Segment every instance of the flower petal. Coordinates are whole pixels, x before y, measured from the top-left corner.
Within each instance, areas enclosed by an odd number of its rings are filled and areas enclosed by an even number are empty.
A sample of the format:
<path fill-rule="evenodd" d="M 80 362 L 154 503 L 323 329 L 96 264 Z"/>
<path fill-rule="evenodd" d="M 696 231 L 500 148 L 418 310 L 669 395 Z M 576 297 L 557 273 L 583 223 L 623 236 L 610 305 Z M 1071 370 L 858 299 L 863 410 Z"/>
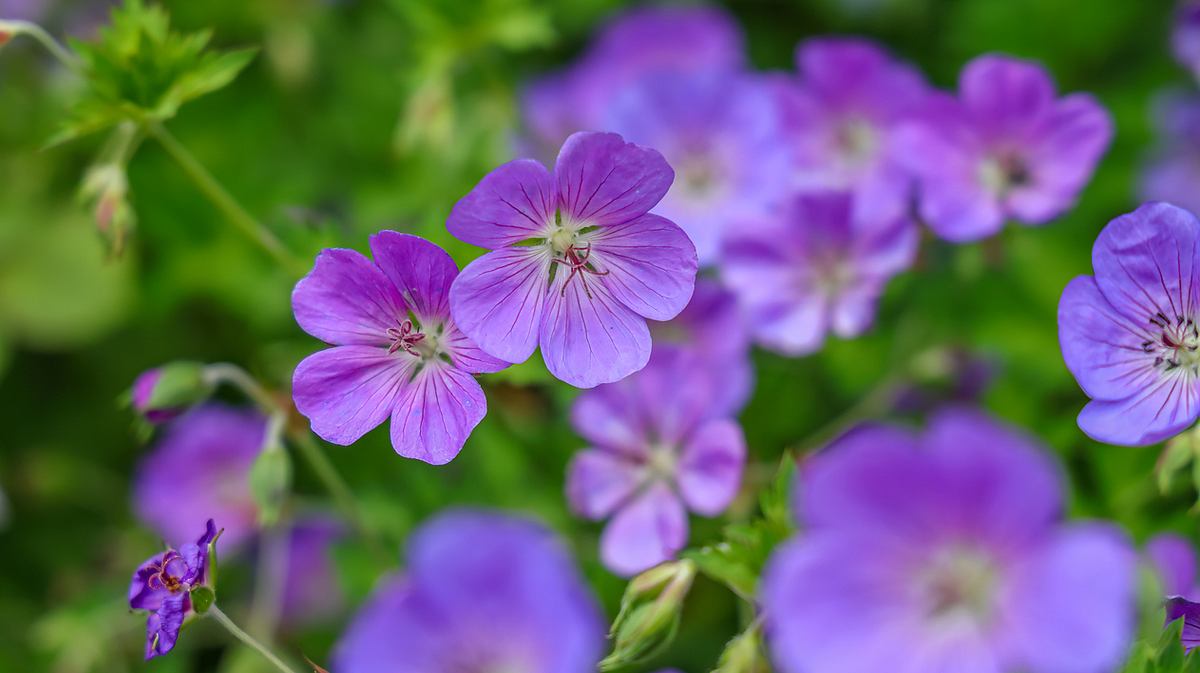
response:
<path fill-rule="evenodd" d="M 1194 596 L 1197 578 L 1197 562 L 1195 550 L 1191 543 L 1181 536 L 1173 534 L 1160 534 L 1150 539 L 1146 544 L 1145 551 L 1159 576 L 1164 596 Z"/>
<path fill-rule="evenodd" d="M 1141 446 L 1153 444 L 1176 435 L 1195 422 L 1200 413 L 1200 393 L 1195 382 L 1189 381 L 1186 375 L 1178 372 L 1174 375 L 1161 375 L 1144 389 L 1123 400 L 1093 400 L 1084 407 L 1077 419 L 1080 429 L 1091 438 L 1106 443 L 1127 446 Z"/>
<path fill-rule="evenodd" d="M 686 512 L 678 497 L 665 484 L 656 483 L 620 510 L 604 529 L 601 538 L 601 558 L 607 568 L 622 576 L 631 576 L 672 558 L 686 544 L 688 528 Z"/>
<path fill-rule="evenodd" d="M 595 449 L 584 449 L 573 457 L 568 467 L 566 491 L 568 500 L 574 512 L 591 520 L 599 520 L 610 514 L 633 494 L 639 483 L 641 471 L 637 465 L 626 457 L 610 451 Z"/>
<path fill-rule="evenodd" d="M 389 354 L 385 349 L 365 346 L 341 346 L 320 351 L 306 358 L 297 366 L 293 378 L 293 397 L 298 411 L 310 420 L 313 432 L 333 444 L 349 445 L 384 421 L 389 416 L 418 359 L 404 352 Z"/>
<path fill-rule="evenodd" d="M 571 135 L 563 145 L 557 160 L 554 175 L 560 208 L 576 222 L 603 226 L 621 224 L 645 214 L 659 202 L 669 189 L 674 178 L 674 172 L 663 157 L 656 150 L 625 142 L 619 135 L 611 133 L 582 132 Z"/>
<path fill-rule="evenodd" d="M 147 622 L 147 640 L 144 659 L 149 660 L 166 654 L 172 650 L 175 645 L 187 611 L 190 604 L 189 596 L 185 593 L 179 593 L 170 595 L 164 599 L 161 606 L 149 615 Z"/>
<path fill-rule="evenodd" d="M 1117 313 L 1101 293 L 1094 279 L 1088 275 L 1072 279 L 1064 291 L 1058 308 L 1059 338 L 1065 364 L 1090 398 L 1106 400 L 1121 400 L 1137 394 L 1156 383 L 1160 376 L 1154 365 L 1155 355 L 1143 351 L 1142 344 L 1159 338 L 1125 316 Z"/>
<path fill-rule="evenodd" d="M 486 415 L 486 399 L 480 386 L 471 375 L 443 363 L 431 361 L 425 365 L 405 388 L 396 403 L 391 422 L 391 438 L 394 450 L 400 455 L 436 465 L 446 464 L 458 455 L 471 432 Z"/>
<path fill-rule="evenodd" d="M 1019 134 L 1024 131 L 1031 120 L 1037 120 L 1055 101 L 1055 87 L 1045 69 L 1035 63 L 998 55 L 985 55 L 974 59 L 964 67 L 960 77 L 960 94 L 963 101 L 981 127 L 990 135 Z"/>
<path fill-rule="evenodd" d="M 455 324 L 482 350 L 496 358 L 515 363 L 526 361 L 537 346 L 551 263 L 547 249 L 540 247 L 514 247 L 491 252 L 470 263 L 460 274 L 451 287 L 450 302 Z"/>
<path fill-rule="evenodd" d="M 582 389 L 619 380 L 646 366 L 651 350 L 649 331 L 644 319 L 613 297 L 604 282 L 594 282 L 594 276 L 581 270 L 568 282 L 569 272 L 564 272 L 565 267 L 557 273 L 547 298 L 540 331 L 540 344 L 547 367 L 556 378 Z"/>
<path fill-rule="evenodd" d="M 1166 623 L 1169 624 L 1181 618 L 1185 620 L 1181 634 L 1181 642 L 1187 653 L 1200 646 L 1200 604 L 1178 597 L 1167 600 L 1166 609 Z"/>
<path fill-rule="evenodd" d="M 691 510 L 706 516 L 716 516 L 726 509 L 738 491 L 746 458 L 745 440 L 741 427 L 733 420 L 721 419 L 707 422 L 695 431 L 683 447 L 677 477 L 678 486 L 682 497 Z"/>
<path fill-rule="evenodd" d="M 442 338 L 445 349 L 453 361 L 456 367 L 472 374 L 493 373 L 506 369 L 512 364 L 494 357 L 485 352 L 471 341 L 451 320 L 445 326 Z"/>
<path fill-rule="evenodd" d="M 163 599 L 170 595 L 166 589 L 155 581 L 155 587 L 151 587 L 151 578 L 158 574 L 165 551 L 149 558 L 139 566 L 132 577 L 128 593 L 129 608 L 136 610 L 156 610 L 161 606 Z"/>
<path fill-rule="evenodd" d="M 673 318 L 687 306 L 693 292 L 698 264 L 695 247 L 685 233 L 674 223 L 660 216 L 647 214 L 627 223 L 604 227 L 581 239 L 592 244 L 590 259 L 598 270 L 606 274 L 601 280 L 619 301 L 646 318 L 663 321 Z"/>
<path fill-rule="evenodd" d="M 420 237 L 391 231 L 382 231 L 370 237 L 370 247 L 376 264 L 399 292 L 407 305 L 424 324 L 434 319 L 439 322 L 449 316 L 449 289 L 459 270 L 448 254 L 438 246 Z"/>
<path fill-rule="evenodd" d="M 297 322 L 305 332 L 328 343 L 338 345 L 378 345 L 387 343 L 386 330 L 396 326 L 407 312 L 407 307 L 393 285 L 373 263 L 360 253 L 347 249 L 325 249 L 318 255 L 313 270 L 297 283 L 292 295 L 292 305 Z"/>
<path fill-rule="evenodd" d="M 554 185 L 550 172 L 539 162 L 529 159 L 520 159 L 500 166 L 484 177 L 474 189 L 456 203 L 446 222 L 447 229 L 459 240 L 488 249 L 498 249 L 531 238 L 544 236 L 547 226 L 554 222 L 556 207 Z"/>

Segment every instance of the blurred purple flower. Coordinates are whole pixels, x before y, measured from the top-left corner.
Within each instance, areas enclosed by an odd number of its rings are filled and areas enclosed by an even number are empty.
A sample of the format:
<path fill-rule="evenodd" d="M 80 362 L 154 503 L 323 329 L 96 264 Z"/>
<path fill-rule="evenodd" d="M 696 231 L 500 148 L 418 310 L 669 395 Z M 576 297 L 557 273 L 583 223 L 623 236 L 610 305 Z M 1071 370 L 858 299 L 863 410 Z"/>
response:
<path fill-rule="evenodd" d="M 766 83 L 751 76 L 717 72 L 697 72 L 647 77 L 613 100 L 602 128 L 622 134 L 626 139 L 659 150 L 675 170 L 677 179 L 654 212 L 680 224 L 695 245 L 701 265 L 716 263 L 723 230 L 730 221 L 765 216 L 791 192 L 789 151 L 785 143 L 779 141 L 781 130 L 776 97 Z"/>
<path fill-rule="evenodd" d="M 1176 9 L 1173 29 L 1171 35 L 1171 47 L 1176 59 L 1194 75 L 1200 79 L 1200 1 L 1194 0 L 1182 0 Z"/>
<path fill-rule="evenodd" d="M 294 371 L 293 394 L 298 411 L 310 419 L 313 432 L 333 444 L 350 445 L 391 416 L 391 443 L 398 454 L 440 466 L 456 457 L 471 432 L 486 414 L 486 399 L 473 374 L 496 372 L 509 365 L 480 351 L 450 317 L 449 293 L 459 271 L 451 258 L 436 245 L 413 235 L 382 231 L 369 239 L 374 262 L 350 249 L 326 249 L 318 256 L 314 269 L 296 285 L 292 298 L 296 320 L 307 333 L 334 346 L 305 358 Z"/>
<path fill-rule="evenodd" d="M 1117 528 L 1096 523 L 1066 525 L 1060 521 L 1063 505 L 1057 468 L 1038 445 L 982 415 L 965 411 L 947 411 L 935 416 L 922 436 L 887 426 L 864 426 L 846 435 L 801 468 L 793 508 L 805 534 L 776 550 L 764 574 L 762 596 L 769 644 L 780 673 L 827 673 L 981 671 L 1027 671 L 1031 673 L 1097 673 L 1114 669 L 1122 661 L 1134 630 L 1136 563 L 1132 549 Z"/>
<path fill-rule="evenodd" d="M 1164 595 L 1168 597 L 1182 597 L 1190 599 L 1200 599 L 1200 588 L 1197 584 L 1197 565 L 1195 551 L 1191 543 L 1179 535 L 1171 534 L 1160 534 L 1147 542 L 1145 552 L 1161 582 Z"/>
<path fill-rule="evenodd" d="M 1184 619 L 1181 635 L 1181 641 L 1186 653 L 1200 646 L 1200 603 L 1193 602 L 1181 597 L 1173 597 L 1166 602 L 1166 626 L 1179 619 Z"/>
<path fill-rule="evenodd" d="M 621 575 L 632 575 L 670 559 L 686 544 L 688 533 L 687 509 L 709 517 L 724 512 L 738 491 L 747 453 L 741 428 L 721 406 L 720 379 L 695 373 L 692 360 L 678 350 L 658 349 L 648 367 L 622 381 L 583 393 L 572 407 L 572 425 L 592 446 L 575 455 L 568 469 L 567 495 L 574 512 L 593 520 L 611 518 L 601 537 L 601 557 L 606 566 Z"/>
<path fill-rule="evenodd" d="M 1200 95 L 1173 91 L 1155 98 L 1154 116 L 1159 136 L 1155 149 L 1143 170 L 1139 184 L 1139 196 L 1146 201 L 1164 201 L 1173 203 L 1194 213 L 1200 212 L 1200 148 Z"/>
<path fill-rule="evenodd" d="M 324 622 L 340 613 L 345 606 L 346 597 L 339 587 L 332 557 L 334 545 L 347 535 L 346 527 L 337 519 L 321 516 L 312 516 L 298 520 L 292 527 L 289 536 L 282 606 L 280 613 L 288 624 L 294 626 Z"/>
<path fill-rule="evenodd" d="M 714 413 L 733 416 L 740 412 L 748 400 L 753 388 L 754 372 L 750 356 L 750 336 L 734 295 L 714 280 L 698 278 L 691 300 L 681 313 L 669 322 L 653 322 L 650 327 L 656 353 L 663 348 L 685 352 L 694 361 L 693 370 L 695 374 L 707 374 L 716 380 L 715 388 Z"/>
<path fill-rule="evenodd" d="M 697 265 L 695 247 L 677 224 L 649 212 L 669 189 L 674 174 L 660 154 L 607 133 L 577 133 L 565 143 L 552 173 L 535 160 L 516 160 L 494 170 L 454 206 L 446 225 L 459 240 L 493 250 L 467 266 L 450 289 L 450 303 L 458 326 L 487 353 L 511 362 L 524 362 L 539 344 L 549 372 L 563 381 L 584 388 L 618 380 L 644 367 L 652 348 L 646 319 L 670 320 L 686 306 L 692 294 Z"/>
<path fill-rule="evenodd" d="M 193 543 L 185 544 L 176 549 L 172 548 L 150 558 L 137 569 L 132 578 L 128 594 L 130 609 L 149 611 L 145 656 L 147 660 L 166 654 L 173 649 L 183 622 L 192 610 L 190 590 L 205 584 L 208 578 L 209 544 L 217 538 L 217 532 L 213 519 L 207 519 L 204 533 Z"/>
<path fill-rule="evenodd" d="M 970 62 L 961 73 L 959 99 L 943 94 L 932 94 L 921 117 L 900 135 L 901 154 L 918 177 L 921 216 L 938 236 L 957 243 L 985 238 L 999 232 L 1009 217 L 1030 225 L 1042 225 L 1070 208 L 1091 177 L 1113 134 L 1113 124 L 1107 111 L 1090 95 L 1077 93 L 1057 99 L 1053 81 L 1039 64 L 997 55 L 984 55 Z"/>
<path fill-rule="evenodd" d="M 873 323 L 877 300 L 889 279 L 912 264 L 919 240 L 916 226 L 903 215 L 881 220 L 865 220 L 847 193 L 815 193 L 798 196 L 786 208 L 779 224 L 736 226 L 727 238 L 721 270 L 726 283 L 738 297 L 756 340 L 763 346 L 788 355 L 800 355 L 818 351 L 829 331 L 845 339 L 862 333 Z"/>
<path fill-rule="evenodd" d="M 1079 414 L 1078 425 L 1087 435 L 1101 442 L 1130 446 L 1151 444 L 1176 435 L 1200 417 L 1200 331 L 1196 322 L 1200 319 L 1200 222 L 1189 212 L 1165 203 L 1149 203 L 1110 222 L 1098 236 L 1092 254 L 1095 276 L 1078 276 L 1065 287 L 1058 309 L 1059 337 L 1065 364 L 1091 400 Z"/>
<path fill-rule="evenodd" d="M 701 7 L 655 7 L 635 9 L 619 16 L 603 30 L 577 64 L 532 82 L 522 94 L 522 111 L 531 137 L 525 140 L 535 156 L 549 157 L 573 133 L 579 131 L 610 130 L 603 125 L 608 109 L 626 88 L 651 75 L 671 75 L 698 72 L 710 73 L 739 71 L 744 64 L 742 35 L 734 20 L 721 9 Z"/>
<path fill-rule="evenodd" d="M 893 219 L 908 211 L 913 179 L 898 158 L 895 135 L 925 101 L 929 92 L 919 72 L 891 58 L 884 50 L 867 40 L 848 38 L 820 38 L 801 43 L 796 52 L 799 79 L 778 79 L 776 88 L 787 125 L 786 138 L 795 153 L 796 186 L 805 191 L 853 191 L 859 216 L 868 220 Z"/>
<path fill-rule="evenodd" d="M 257 531 L 257 509 L 248 481 L 249 472 L 262 446 L 266 425 L 265 418 L 254 412 L 210 403 L 196 408 L 169 424 L 153 449 L 138 464 L 134 486 L 134 508 L 138 517 L 171 544 L 181 544 L 211 517 L 221 520 L 225 528 L 223 539 L 227 548 L 236 549 Z"/>
<path fill-rule="evenodd" d="M 338 673 L 457 673 L 481 671 L 520 671 L 524 673 L 591 673 L 602 656 L 605 626 L 597 605 L 565 549 L 541 525 L 491 513 L 460 511 L 440 516 L 420 529 L 410 542 L 408 576 L 391 580 L 379 589 L 353 621 L 334 650 L 332 670 Z"/>
<path fill-rule="evenodd" d="M 15 20 L 38 21 L 46 14 L 47 8 L 52 4 L 47 0 L 0 0 L 0 20 Z"/>

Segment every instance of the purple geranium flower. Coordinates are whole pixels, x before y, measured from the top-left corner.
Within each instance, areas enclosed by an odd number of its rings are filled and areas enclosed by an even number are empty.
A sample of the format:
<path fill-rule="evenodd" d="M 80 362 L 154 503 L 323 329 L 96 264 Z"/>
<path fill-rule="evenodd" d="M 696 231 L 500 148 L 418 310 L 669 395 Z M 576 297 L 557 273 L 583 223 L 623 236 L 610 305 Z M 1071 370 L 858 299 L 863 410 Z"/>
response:
<path fill-rule="evenodd" d="M 134 509 L 140 519 L 171 544 L 181 544 L 211 517 L 220 519 L 225 527 L 223 538 L 226 548 L 237 548 L 256 532 L 258 511 L 248 483 L 249 471 L 261 449 L 266 427 L 265 419 L 256 412 L 210 403 L 196 408 L 169 424 L 160 440 L 138 465 L 134 485 Z"/>
<path fill-rule="evenodd" d="M 1191 543 L 1179 535 L 1169 534 L 1160 534 L 1149 540 L 1146 545 L 1145 552 L 1160 579 L 1164 595 L 1171 597 L 1181 597 L 1200 600 L 1200 588 L 1197 584 L 1197 565 L 1195 551 Z"/>
<path fill-rule="evenodd" d="M 863 333 L 873 322 L 877 300 L 889 279 L 912 264 L 918 245 L 918 232 L 912 221 L 901 215 L 879 220 L 864 219 L 864 211 L 855 208 L 851 196 L 845 193 L 811 193 L 794 198 L 777 224 L 736 226 L 727 238 L 721 270 L 724 279 L 746 311 L 751 330 L 759 344 L 785 354 L 800 355 L 817 351 L 830 331 L 844 339 Z"/>
<path fill-rule="evenodd" d="M 1171 437 L 1195 422 L 1200 413 L 1200 328 L 1200 304 L 1196 294 L 1200 289 L 1200 223 L 1191 213 L 1166 203 L 1149 203 L 1110 222 L 1098 236 L 1092 254 L 1095 277 L 1081 276 L 1070 281 L 1063 293 L 1058 310 L 1060 344 L 1066 365 L 1091 400 L 1078 416 L 1079 427 L 1095 440 L 1122 445 L 1147 445 Z"/>
<path fill-rule="evenodd" d="M 486 399 L 473 374 L 495 372 L 509 366 L 478 349 L 450 317 L 448 292 L 459 271 L 451 258 L 434 244 L 413 235 L 382 231 L 369 239 L 374 262 L 352 249 L 327 249 L 318 256 L 314 270 L 298 283 L 291 297 L 297 322 L 309 334 L 335 346 L 305 358 L 294 371 L 293 394 L 298 411 L 310 419 L 313 432 L 329 442 L 347 446 L 391 416 L 391 443 L 398 454 L 440 466 L 457 456 L 469 434 L 486 414 Z"/>
<path fill-rule="evenodd" d="M 630 87 L 614 100 L 602 128 L 617 132 L 629 140 L 659 150 L 675 170 L 677 179 L 654 212 L 680 224 L 695 245 L 701 265 L 717 262 L 722 233 L 729 222 L 768 214 L 791 190 L 789 153 L 786 144 L 779 142 L 780 122 L 776 97 L 764 82 L 751 76 L 714 71 L 651 76 Z"/>
<path fill-rule="evenodd" d="M 206 583 L 208 578 L 209 546 L 218 536 L 213 520 L 206 521 L 205 531 L 195 542 L 169 549 L 148 559 L 134 573 L 128 594 L 130 609 L 149 611 L 145 656 L 147 660 L 166 654 L 174 648 L 181 626 L 192 610 L 190 591 Z"/>
<path fill-rule="evenodd" d="M 649 212 L 670 188 L 674 173 L 659 153 L 608 133 L 576 133 L 564 145 L 552 173 L 535 160 L 513 160 L 491 172 L 453 208 L 446 227 L 462 241 L 494 250 L 468 265 L 450 289 L 450 303 L 457 325 L 487 353 L 510 362 L 524 362 L 539 344 L 549 371 L 560 380 L 584 388 L 619 380 L 645 366 L 652 344 L 645 319 L 670 320 L 686 306 L 692 294 L 697 265 L 695 247 L 677 224 Z"/>
<path fill-rule="evenodd" d="M 1142 173 L 1139 185 L 1139 196 L 1145 201 L 1166 201 L 1187 209 L 1193 213 L 1200 212 L 1200 154 L 1200 95 L 1172 91 L 1155 99 L 1154 118 L 1159 131 L 1158 143 Z"/>
<path fill-rule="evenodd" d="M 601 557 L 607 567 L 622 575 L 632 575 L 672 558 L 686 543 L 688 532 L 687 508 L 708 517 L 722 513 L 737 493 L 747 453 L 741 428 L 722 407 L 721 380 L 695 371 L 692 360 L 680 351 L 660 349 L 645 369 L 618 383 L 598 387 L 579 396 L 572 409 L 572 424 L 592 445 L 577 454 L 568 469 L 567 494 L 574 511 L 593 520 L 611 517 L 601 538 Z"/>
<path fill-rule="evenodd" d="M 1031 673 L 1096 673 L 1113 670 L 1121 661 L 1134 630 L 1136 558 L 1120 531 L 1108 525 L 1061 523 L 1063 504 L 1056 467 L 1039 446 L 978 413 L 946 410 L 934 417 L 922 436 L 886 426 L 865 426 L 851 432 L 802 467 L 794 498 L 794 514 L 806 533 L 775 551 L 763 577 L 762 600 L 770 648 L 780 673 L 873 673 L 880 671 L 911 673 L 1027 671 Z"/>
<path fill-rule="evenodd" d="M 1041 65 L 998 55 L 985 55 L 970 62 L 961 73 L 959 99 L 943 94 L 932 94 L 920 120 L 908 128 L 898 143 L 920 183 L 920 212 L 933 231 L 942 238 L 957 242 L 978 240 L 999 232 L 1009 217 L 1031 226 L 1046 223 L 1072 206 L 1110 142 L 1114 127 L 1106 110 L 1088 94 L 1073 94 L 1057 99 L 1053 81 Z"/>
<path fill-rule="evenodd" d="M 335 649 L 331 670 L 337 673 L 481 673 L 493 671 L 520 671 L 524 673 L 592 673 L 601 659 L 605 626 L 597 606 L 566 550 L 541 526 L 527 521 L 481 512 L 460 511 L 442 515 L 422 528 L 410 542 L 408 575 L 393 579 L 381 587 L 353 621 Z"/>
<path fill-rule="evenodd" d="M 338 614 L 344 607 L 346 598 L 339 586 L 333 560 L 333 546 L 346 536 L 348 530 L 339 520 L 326 516 L 309 516 L 295 522 L 288 534 L 287 563 L 283 584 L 281 615 L 286 623 L 293 626 L 320 623 Z"/>
<path fill-rule="evenodd" d="M 867 40 L 846 38 L 821 38 L 800 43 L 796 56 L 799 75 L 798 80 L 778 80 L 777 90 L 788 126 L 785 137 L 795 154 L 796 185 L 804 191 L 854 191 L 861 216 L 872 220 L 893 218 L 906 211 L 912 189 L 912 177 L 898 159 L 895 135 L 927 97 L 927 87 L 918 71 L 891 58 L 885 51 Z"/>
<path fill-rule="evenodd" d="M 1176 10 L 1174 26 L 1171 35 L 1171 46 L 1176 59 L 1197 77 L 1200 78 L 1200 1 L 1194 0 L 1182 0 Z"/>

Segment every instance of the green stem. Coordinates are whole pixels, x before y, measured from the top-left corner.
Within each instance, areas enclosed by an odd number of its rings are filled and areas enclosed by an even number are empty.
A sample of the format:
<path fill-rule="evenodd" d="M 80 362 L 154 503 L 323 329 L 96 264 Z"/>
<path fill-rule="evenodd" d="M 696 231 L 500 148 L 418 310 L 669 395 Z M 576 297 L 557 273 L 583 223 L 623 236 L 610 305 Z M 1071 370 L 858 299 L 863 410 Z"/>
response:
<path fill-rule="evenodd" d="M 77 56 L 59 43 L 48 33 L 38 25 L 29 21 L 14 20 L 10 21 L 0 21 L 0 29 L 6 30 L 14 35 L 27 35 L 35 40 L 68 69 L 78 73 L 82 70 L 82 64 Z"/>
<path fill-rule="evenodd" d="M 190 179 L 201 193 L 242 233 L 261 247 L 289 271 L 301 275 L 307 271 L 307 266 L 292 254 L 272 232 L 245 210 L 240 204 L 184 146 L 159 123 L 149 123 L 147 132 L 156 139 Z"/>
<path fill-rule="evenodd" d="M 237 626 L 215 603 L 209 609 L 206 614 L 211 615 L 235 637 L 246 645 L 257 651 L 279 670 L 285 673 L 296 673 L 289 667 L 276 655 L 254 638 Z"/>

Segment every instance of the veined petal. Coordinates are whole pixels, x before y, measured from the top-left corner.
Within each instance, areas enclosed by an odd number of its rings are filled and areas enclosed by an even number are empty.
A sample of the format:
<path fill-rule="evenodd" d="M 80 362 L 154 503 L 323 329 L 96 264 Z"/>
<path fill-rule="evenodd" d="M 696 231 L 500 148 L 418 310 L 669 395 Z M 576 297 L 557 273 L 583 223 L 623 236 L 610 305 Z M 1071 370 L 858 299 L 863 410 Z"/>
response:
<path fill-rule="evenodd" d="M 1167 625 L 1181 618 L 1185 621 L 1181 633 L 1181 642 L 1187 653 L 1200 646 L 1200 604 L 1188 600 L 1181 597 L 1174 597 L 1167 601 L 1166 608 Z"/>
<path fill-rule="evenodd" d="M 359 252 L 347 249 L 326 249 L 318 255 L 313 270 L 297 283 L 292 295 L 292 305 L 297 322 L 305 332 L 328 343 L 338 345 L 379 345 L 387 342 L 386 331 L 395 326 L 407 312 L 403 299 L 377 266 Z"/>
<path fill-rule="evenodd" d="M 584 449 L 575 455 L 568 467 L 566 491 L 568 500 L 573 510 L 580 515 L 593 520 L 598 520 L 608 516 L 634 493 L 641 477 L 641 468 L 627 457 L 614 452 L 597 449 Z"/>
<path fill-rule="evenodd" d="M 547 226 L 553 222 L 556 208 L 554 185 L 550 172 L 539 162 L 529 159 L 520 159 L 500 166 L 484 177 L 474 189 L 455 204 L 445 224 L 451 234 L 462 241 L 485 248 L 498 249 L 527 239 L 544 235 Z"/>
<path fill-rule="evenodd" d="M 1113 309 L 1091 276 L 1081 276 L 1072 280 L 1064 290 L 1058 309 L 1059 335 L 1061 348 L 1066 365 L 1088 396 L 1095 399 L 1118 400 L 1125 399 L 1155 384 L 1160 376 L 1154 365 L 1154 355 L 1143 350 L 1142 344 L 1158 338 Z"/>
<path fill-rule="evenodd" d="M 1142 390 L 1123 400 L 1093 400 L 1086 405 L 1078 416 L 1078 425 L 1091 439 L 1116 445 L 1139 446 L 1153 444 L 1176 435 L 1195 422 L 1200 412 L 1200 395 L 1196 382 L 1177 372 L 1174 376 L 1161 375 Z"/>
<path fill-rule="evenodd" d="M 166 552 L 157 554 L 146 561 L 137 569 L 132 577 L 128 593 L 129 608 L 136 610 L 157 610 L 169 593 L 164 587 L 156 583 L 154 587 L 151 586 L 151 578 L 158 574 L 162 560 Z"/>
<path fill-rule="evenodd" d="M 366 346 L 341 346 L 320 351 L 309 356 L 298 365 L 293 376 L 293 397 L 298 411 L 310 420 L 313 432 L 333 444 L 349 445 L 384 421 L 391 413 L 418 360 L 405 352 L 389 354 L 386 349 Z"/>
<path fill-rule="evenodd" d="M 429 361 L 405 388 L 396 403 L 391 422 L 391 438 L 393 447 L 400 455 L 436 465 L 446 464 L 458 455 L 469 435 L 486 414 L 486 399 L 480 386 L 471 375 L 443 363 Z"/>
<path fill-rule="evenodd" d="M 173 649 L 190 603 L 189 595 L 185 593 L 170 594 L 164 599 L 161 606 L 149 615 L 147 622 L 147 640 L 144 659 L 149 660 L 168 653 Z"/>
<path fill-rule="evenodd" d="M 673 222 L 657 215 L 647 214 L 629 222 L 598 229 L 585 239 L 592 244 L 590 259 L 597 270 L 607 274 L 601 281 L 621 303 L 646 318 L 663 321 L 673 318 L 688 304 L 693 292 L 698 263 L 695 247 L 685 233 Z"/>
<path fill-rule="evenodd" d="M 559 206 L 573 221 L 595 225 L 612 225 L 625 223 L 645 214 L 659 202 L 668 190 L 674 178 L 673 170 L 656 150 L 625 142 L 619 135 L 611 133 L 582 132 L 573 134 L 563 145 L 557 160 L 554 174 Z"/>
<path fill-rule="evenodd" d="M 657 482 L 619 511 L 604 529 L 601 538 L 601 557 L 606 567 L 623 576 L 631 576 L 672 558 L 686 544 L 688 529 L 686 512 L 678 497 L 664 484 Z"/>
<path fill-rule="evenodd" d="M 677 477 L 678 486 L 683 499 L 691 510 L 706 516 L 716 516 L 726 509 L 738 491 L 746 458 L 745 440 L 740 426 L 732 420 L 722 419 L 707 422 L 695 431 L 683 447 Z"/>
<path fill-rule="evenodd" d="M 445 326 L 441 338 L 445 348 L 457 368 L 473 374 L 488 373 L 494 373 L 509 367 L 511 363 L 502 360 L 489 355 L 471 341 L 453 322 L 449 321 Z"/>
<path fill-rule="evenodd" d="M 604 282 L 595 282 L 595 276 L 581 269 L 569 282 L 570 272 L 564 268 L 559 269 L 549 291 L 540 331 L 540 344 L 547 367 L 556 378 L 580 388 L 590 388 L 600 384 L 617 381 L 643 368 L 649 360 L 651 341 L 645 320 L 612 296 Z"/>
<path fill-rule="evenodd" d="M 513 247 L 488 253 L 468 265 L 453 283 L 450 293 L 450 304 L 455 323 L 480 349 L 496 358 L 515 363 L 526 361 L 537 346 L 539 330 L 546 298 L 551 259 L 545 247 Z"/>
<path fill-rule="evenodd" d="M 423 321 L 434 319 L 443 319 L 449 316 L 449 289 L 458 272 L 458 268 L 448 254 L 438 246 L 418 236 L 390 231 L 382 231 L 370 237 L 370 247 L 376 264 L 399 292 L 407 305 Z"/>

